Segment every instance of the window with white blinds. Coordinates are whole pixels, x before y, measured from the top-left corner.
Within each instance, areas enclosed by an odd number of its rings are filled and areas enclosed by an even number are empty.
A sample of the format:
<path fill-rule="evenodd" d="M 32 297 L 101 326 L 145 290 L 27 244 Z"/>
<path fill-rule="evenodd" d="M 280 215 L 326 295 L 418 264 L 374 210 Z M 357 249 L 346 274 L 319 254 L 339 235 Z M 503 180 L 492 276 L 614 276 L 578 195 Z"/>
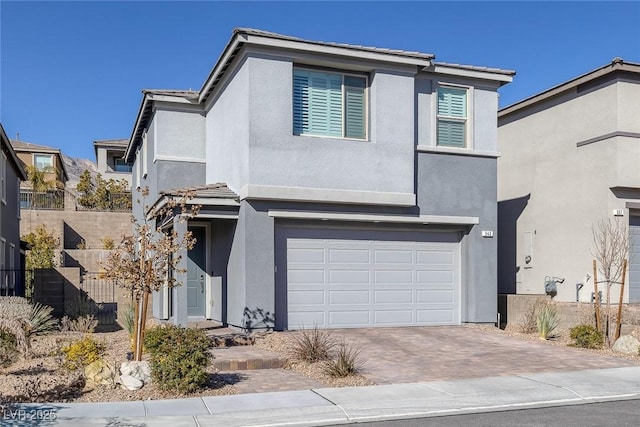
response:
<path fill-rule="evenodd" d="M 467 130 L 467 89 L 462 88 L 444 87 L 440 87 L 437 91 L 437 146 L 466 148 Z"/>
<path fill-rule="evenodd" d="M 366 93 L 367 83 L 367 77 L 298 69 L 294 69 L 293 80 L 293 134 L 298 135 L 304 135 L 323 136 L 341 138 L 366 139 L 367 105 Z"/>

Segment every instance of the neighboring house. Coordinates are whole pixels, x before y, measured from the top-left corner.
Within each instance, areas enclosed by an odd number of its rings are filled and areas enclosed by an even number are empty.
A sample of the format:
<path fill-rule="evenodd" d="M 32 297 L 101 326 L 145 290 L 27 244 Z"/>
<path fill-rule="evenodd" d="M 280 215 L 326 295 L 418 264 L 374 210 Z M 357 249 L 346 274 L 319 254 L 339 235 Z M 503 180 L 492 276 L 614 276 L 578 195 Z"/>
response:
<path fill-rule="evenodd" d="M 64 209 L 65 199 L 63 190 L 69 178 L 60 150 L 55 148 L 11 139 L 11 143 L 19 159 L 26 170 L 35 166 L 38 170 L 43 171 L 45 180 L 54 183 L 53 188 L 45 192 L 39 191 L 34 191 L 31 181 L 26 179 L 21 185 L 20 206 L 24 209 L 51 209 L 60 210 Z"/>
<path fill-rule="evenodd" d="M 640 303 L 640 65 L 617 58 L 608 64 L 502 109 L 498 115 L 498 146 L 501 156 L 498 161 L 499 239 L 499 292 L 506 294 L 544 294 L 546 277 L 561 277 L 565 282 L 557 284 L 557 301 L 591 301 L 593 291 L 593 244 L 592 226 L 602 219 L 618 218 L 629 225 L 631 232 L 631 253 L 624 301 Z M 619 296 L 619 285 L 613 285 L 611 295 Z M 606 297 L 606 287 L 601 282 L 599 288 Z"/>
<path fill-rule="evenodd" d="M 93 142 L 94 146 L 98 173 L 102 174 L 103 178 L 107 180 L 112 179 L 116 181 L 127 180 L 130 189 L 131 185 L 132 173 L 132 166 L 125 161 L 123 157 L 129 142 L 127 139 L 112 139 L 110 140 L 97 140 Z"/>
<path fill-rule="evenodd" d="M 431 54 L 305 40 L 257 30 L 237 29 L 199 91 L 145 90 L 125 158 L 134 164 L 133 186 L 150 188 L 149 204 L 162 204 L 180 193 L 173 190 L 193 186 L 197 194 L 191 203 L 201 205 L 200 215 L 186 223 L 174 218 L 173 226 L 180 235 L 190 229 L 198 241 L 182 262 L 188 273 L 174 272 L 182 286 L 153 295 L 154 317 L 181 324 L 195 320 L 212 319 L 234 327 L 274 327 L 278 330 L 317 326 L 323 328 L 458 324 L 462 322 L 495 323 L 497 311 L 497 243 L 492 234 L 496 232 L 497 89 L 512 80 L 513 71 L 435 62 Z M 134 213 L 139 219 L 144 213 L 134 205 Z"/>
<path fill-rule="evenodd" d="M 20 229 L 20 182 L 26 180 L 26 174 L 5 132 L 4 128 L 0 125 L 1 152 L 0 157 L 0 296 L 11 295 L 24 296 L 24 266 L 21 260 Z"/>

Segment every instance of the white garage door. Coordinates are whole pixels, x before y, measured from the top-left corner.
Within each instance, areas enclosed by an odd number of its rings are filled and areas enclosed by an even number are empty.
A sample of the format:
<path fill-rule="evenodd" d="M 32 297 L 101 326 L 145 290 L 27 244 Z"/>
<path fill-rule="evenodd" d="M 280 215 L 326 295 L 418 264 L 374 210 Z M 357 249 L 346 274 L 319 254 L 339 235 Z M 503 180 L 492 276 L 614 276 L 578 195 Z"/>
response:
<path fill-rule="evenodd" d="M 448 325 L 460 323 L 459 242 L 441 242 L 377 240 L 353 240 L 306 238 L 286 238 L 288 329 L 310 328 L 316 325 L 321 328 L 424 325 Z"/>

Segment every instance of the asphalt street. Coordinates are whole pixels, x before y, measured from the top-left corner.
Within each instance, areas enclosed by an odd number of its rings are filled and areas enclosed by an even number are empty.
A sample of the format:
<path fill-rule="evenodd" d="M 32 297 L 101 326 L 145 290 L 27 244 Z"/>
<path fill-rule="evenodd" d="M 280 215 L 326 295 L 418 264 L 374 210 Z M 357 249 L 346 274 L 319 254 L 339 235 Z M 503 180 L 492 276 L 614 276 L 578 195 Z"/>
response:
<path fill-rule="evenodd" d="M 423 418 L 357 424 L 363 427 L 416 427 L 423 426 L 446 427 L 511 427 L 515 426 L 534 427 L 605 427 L 609 426 L 624 427 L 634 427 L 640 425 L 640 400 L 624 400 L 610 402 L 562 406 L 534 409 L 518 410 L 439 417 Z"/>

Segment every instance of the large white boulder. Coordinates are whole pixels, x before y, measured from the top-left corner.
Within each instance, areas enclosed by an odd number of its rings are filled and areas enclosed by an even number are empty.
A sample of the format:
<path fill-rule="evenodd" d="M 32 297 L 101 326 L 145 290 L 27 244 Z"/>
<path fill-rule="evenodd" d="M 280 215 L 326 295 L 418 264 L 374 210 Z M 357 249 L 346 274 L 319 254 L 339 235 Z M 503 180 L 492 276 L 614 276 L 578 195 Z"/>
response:
<path fill-rule="evenodd" d="M 120 380 L 122 387 L 128 390 L 133 390 L 131 391 L 137 390 L 143 387 L 144 383 L 140 380 L 130 375 L 121 375 Z"/>
<path fill-rule="evenodd" d="M 629 354 L 638 355 L 640 347 L 640 341 L 636 338 L 630 335 L 623 335 L 615 342 L 612 348 L 614 351 L 625 354 Z"/>
<path fill-rule="evenodd" d="M 144 384 L 148 384 L 151 380 L 151 372 L 150 365 L 148 361 L 128 361 L 122 363 L 120 367 L 120 373 L 123 375 L 127 375 L 135 378 L 139 380 Z"/>

